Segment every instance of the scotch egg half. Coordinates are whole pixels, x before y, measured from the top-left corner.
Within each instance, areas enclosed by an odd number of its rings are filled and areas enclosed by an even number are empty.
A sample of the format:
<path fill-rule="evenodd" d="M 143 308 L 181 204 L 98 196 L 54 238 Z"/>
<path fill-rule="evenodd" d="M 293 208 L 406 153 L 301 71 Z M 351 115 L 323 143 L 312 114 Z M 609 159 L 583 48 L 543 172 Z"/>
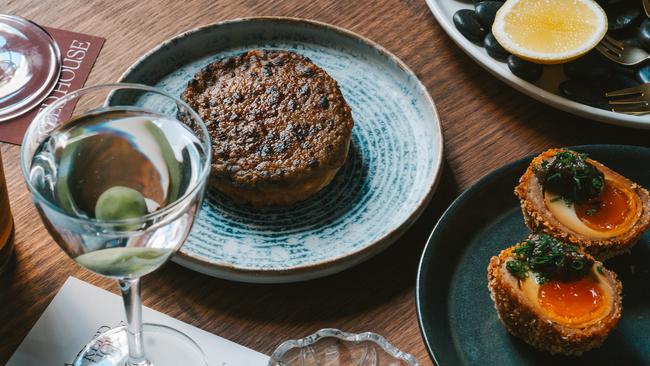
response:
<path fill-rule="evenodd" d="M 545 162 L 552 161 L 558 152 L 567 152 L 562 149 L 551 149 L 534 158 L 516 188 L 515 193 L 520 200 L 522 210 L 527 226 L 534 232 L 543 232 L 567 242 L 580 245 L 599 260 L 604 260 L 626 252 L 633 246 L 641 235 L 650 225 L 650 196 L 647 190 L 589 157 L 585 161 L 603 174 L 603 183 L 601 193 L 594 197 L 581 202 L 571 202 L 559 194 L 545 189 L 535 172 Z"/>
<path fill-rule="evenodd" d="M 497 256 L 492 257 L 488 267 L 488 286 L 500 319 L 510 333 L 536 348 L 548 351 L 554 354 L 579 355 L 589 350 L 600 346 L 621 317 L 621 295 L 622 285 L 614 273 L 603 268 L 600 262 L 595 261 L 582 278 L 565 281 L 554 279 L 546 279 L 541 285 L 537 274 L 531 271 L 523 280 L 517 277 L 507 269 L 507 262 L 513 258 L 514 246 L 504 250 Z"/>

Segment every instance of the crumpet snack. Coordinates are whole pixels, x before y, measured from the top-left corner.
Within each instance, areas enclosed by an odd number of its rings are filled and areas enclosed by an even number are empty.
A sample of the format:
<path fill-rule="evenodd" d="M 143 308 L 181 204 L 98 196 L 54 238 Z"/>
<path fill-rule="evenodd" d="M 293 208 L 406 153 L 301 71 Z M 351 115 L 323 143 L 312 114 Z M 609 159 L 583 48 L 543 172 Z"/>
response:
<path fill-rule="evenodd" d="M 554 64 L 567 62 L 575 59 L 585 54 L 595 47 L 605 35 L 608 28 L 608 19 L 603 9 L 594 0 L 508 0 L 498 11 L 492 27 L 492 31 L 499 44 L 509 52 L 526 60 L 542 64 Z"/>
<path fill-rule="evenodd" d="M 526 224 L 534 232 L 544 232 L 566 242 L 579 245 L 599 260 L 604 260 L 628 251 L 641 235 L 650 225 L 650 196 L 647 190 L 642 187 L 583 154 L 563 149 L 551 149 L 534 158 L 515 190 L 515 194 L 519 197 Z"/>
<path fill-rule="evenodd" d="M 219 190 L 236 201 L 258 206 L 275 205 L 286 206 L 308 198 L 330 183 L 347 158 L 353 124 L 351 112 L 335 80 L 307 58 L 293 52 L 253 50 L 240 55 L 222 59 L 206 66 L 194 76 L 181 96 L 204 120 L 211 137 L 213 148 L 211 184 Z"/>
<path fill-rule="evenodd" d="M 621 300 L 622 286 L 616 275 L 576 246 L 563 243 L 545 234 L 533 234 L 525 241 L 502 251 L 498 256 L 492 257 L 488 267 L 488 287 L 500 319 L 510 333 L 537 348 L 554 354 L 577 355 L 601 345 L 620 318 L 622 309 Z"/>

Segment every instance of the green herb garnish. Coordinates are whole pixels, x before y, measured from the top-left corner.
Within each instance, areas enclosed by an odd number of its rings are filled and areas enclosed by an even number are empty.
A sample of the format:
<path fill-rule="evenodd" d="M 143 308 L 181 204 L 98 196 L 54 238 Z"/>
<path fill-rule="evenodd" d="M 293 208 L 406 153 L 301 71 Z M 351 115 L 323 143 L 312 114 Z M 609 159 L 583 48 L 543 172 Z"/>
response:
<path fill-rule="evenodd" d="M 586 274 L 593 264 L 593 260 L 580 252 L 577 246 L 563 243 L 554 238 L 544 234 L 533 234 L 525 241 L 516 247 L 513 251 L 513 258 L 506 263 L 506 268 L 516 277 L 520 279 L 526 278 L 528 270 L 536 273 L 537 282 L 541 284 L 551 279 L 574 279 L 582 277 Z"/>
<path fill-rule="evenodd" d="M 509 260 L 506 264 L 506 268 L 507 268 L 509 272 L 519 279 L 525 279 L 527 276 L 528 268 L 525 262 L 524 261 L 516 260 Z"/>
<path fill-rule="evenodd" d="M 566 202 L 572 203 L 577 202 L 583 202 L 601 194 L 604 186 L 604 174 L 587 161 L 588 157 L 587 154 L 581 154 L 568 150 L 559 150 L 552 159 L 542 161 L 534 170 L 536 176 L 542 185 L 544 189 L 562 196 Z"/>
<path fill-rule="evenodd" d="M 591 216 L 590 217 L 595 215 L 598 211 L 598 209 L 596 208 L 593 208 L 586 210 L 585 213 L 587 216 Z"/>

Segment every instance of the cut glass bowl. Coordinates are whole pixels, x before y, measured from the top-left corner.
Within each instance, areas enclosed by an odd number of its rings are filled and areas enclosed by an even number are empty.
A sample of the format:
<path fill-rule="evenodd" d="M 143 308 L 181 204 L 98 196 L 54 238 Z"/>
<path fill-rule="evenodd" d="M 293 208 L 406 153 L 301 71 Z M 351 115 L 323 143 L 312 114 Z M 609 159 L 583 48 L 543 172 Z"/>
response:
<path fill-rule="evenodd" d="M 419 365 L 414 357 L 397 349 L 384 338 L 377 334 L 368 332 L 359 334 L 346 333 L 336 329 L 323 329 L 303 339 L 285 341 L 274 351 L 267 366 L 415 366 Z"/>

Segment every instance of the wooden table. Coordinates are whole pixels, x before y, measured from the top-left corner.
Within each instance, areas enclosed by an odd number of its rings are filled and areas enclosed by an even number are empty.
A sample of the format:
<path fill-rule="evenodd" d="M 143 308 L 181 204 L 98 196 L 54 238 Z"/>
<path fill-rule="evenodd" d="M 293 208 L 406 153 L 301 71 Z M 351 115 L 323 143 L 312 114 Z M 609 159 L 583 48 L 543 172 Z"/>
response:
<path fill-rule="evenodd" d="M 406 62 L 422 80 L 436 102 L 444 130 L 446 162 L 441 184 L 430 205 L 412 229 L 386 252 L 353 269 L 324 279 L 289 285 L 254 285 L 229 282 L 205 276 L 171 263 L 143 280 L 144 305 L 269 355 L 282 340 L 304 336 L 324 327 L 334 327 L 354 332 L 373 331 L 385 336 L 399 348 L 413 354 L 424 365 L 431 364 L 419 332 L 415 309 L 414 287 L 418 259 L 429 233 L 442 211 L 459 192 L 490 171 L 508 162 L 552 146 L 601 143 L 618 143 L 650 146 L 650 132 L 603 125 L 552 109 L 513 90 L 489 74 L 471 60 L 447 37 L 422 0 L 315 0 L 265 1 L 261 0 L 143 1 L 3 0 L 2 11 L 24 16 L 41 24 L 106 37 L 107 41 L 86 85 L 112 82 L 142 54 L 164 40 L 191 28 L 231 18 L 266 15 L 277 15 L 310 18 L 344 27 L 378 42 Z M 39 317 L 68 276 L 75 276 L 116 293 L 117 285 L 77 267 L 49 237 L 29 199 L 18 165 L 18 147 L 4 144 L 2 150 L 16 228 L 17 261 L 0 280 L 0 364 L 4 364 Z"/>

